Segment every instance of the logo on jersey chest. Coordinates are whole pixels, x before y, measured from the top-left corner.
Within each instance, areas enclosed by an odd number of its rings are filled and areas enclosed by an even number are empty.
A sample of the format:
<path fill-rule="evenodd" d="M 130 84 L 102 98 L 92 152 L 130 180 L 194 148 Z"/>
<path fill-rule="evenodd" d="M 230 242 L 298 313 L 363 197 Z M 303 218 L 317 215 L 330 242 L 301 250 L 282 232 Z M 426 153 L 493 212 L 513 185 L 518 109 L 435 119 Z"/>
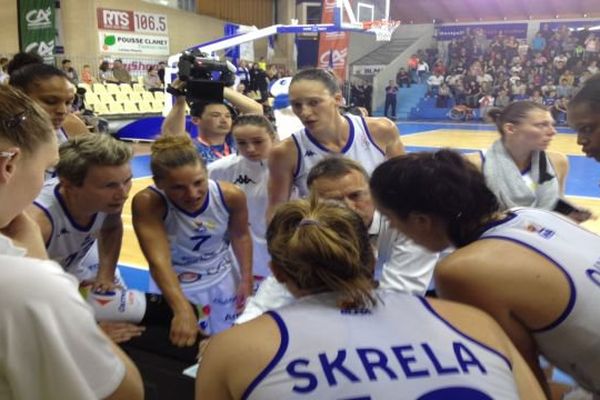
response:
<path fill-rule="evenodd" d="M 243 185 L 252 183 L 255 184 L 257 183 L 247 175 L 243 174 L 245 175 L 240 174 L 237 179 L 232 183 L 237 184 L 241 184 Z"/>
<path fill-rule="evenodd" d="M 215 229 L 216 225 L 214 221 L 207 220 L 203 220 L 199 217 L 195 219 L 194 218 L 193 222 L 195 225 L 195 231 L 199 233 L 208 232 L 206 231 L 211 230 Z"/>
<path fill-rule="evenodd" d="M 315 153 L 311 150 L 307 150 L 304 155 L 306 157 L 312 157 L 316 155 L 316 153 Z"/>
<path fill-rule="evenodd" d="M 536 233 L 540 236 L 545 239 L 549 239 L 553 237 L 555 235 L 555 231 L 552 230 L 541 226 L 536 224 L 530 223 L 526 228 L 527 231 L 532 233 Z"/>

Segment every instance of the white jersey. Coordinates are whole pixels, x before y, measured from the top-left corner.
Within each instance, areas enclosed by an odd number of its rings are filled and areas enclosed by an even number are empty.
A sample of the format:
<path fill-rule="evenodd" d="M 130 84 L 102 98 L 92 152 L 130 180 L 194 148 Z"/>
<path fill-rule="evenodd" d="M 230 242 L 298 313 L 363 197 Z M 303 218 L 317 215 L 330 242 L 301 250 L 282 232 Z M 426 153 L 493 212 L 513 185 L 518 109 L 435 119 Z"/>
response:
<path fill-rule="evenodd" d="M 93 260 L 87 255 L 94 251 L 102 227 L 107 214 L 99 212 L 94 215 L 90 223 L 86 227 L 77 224 L 67 209 L 64 200 L 59 192 L 60 183 L 56 177 L 45 182 L 42 190 L 34 202 L 45 214 L 52 225 L 52 229 L 50 237 L 46 244 L 49 257 L 57 262 L 68 272 L 74 275 L 81 281 L 92 280 L 96 277 L 98 264 L 97 259 Z"/>
<path fill-rule="evenodd" d="M 240 155 L 233 154 L 215 161 L 208 165 L 209 178 L 216 181 L 223 180 L 237 185 L 246 195 L 249 223 L 253 241 L 253 275 L 261 277 L 271 276 L 269 265 L 270 259 L 267 248 L 266 239 L 266 210 L 268 202 L 267 186 L 268 182 L 268 170 L 267 163 L 263 161 L 251 161 Z"/>
<path fill-rule="evenodd" d="M 216 181 L 208 180 L 208 191 L 204 203 L 199 210 L 194 213 L 190 213 L 180 208 L 169 200 L 167 196 L 160 190 L 154 187 L 149 187 L 164 198 L 166 206 L 166 212 L 163 218 L 170 246 L 172 265 L 184 290 L 203 290 L 216 284 L 231 272 L 232 264 L 232 256 L 227 235 L 229 220 L 229 211 L 225 203 L 220 187 Z"/>
<path fill-rule="evenodd" d="M 571 221 L 554 213 L 537 209 L 513 209 L 505 220 L 496 223 L 482 234 L 482 238 L 490 238 L 506 240 L 522 245 L 541 255 L 563 272 L 571 289 L 570 300 L 562 315 L 555 321 L 543 328 L 534 331 L 534 338 L 538 349 L 548 360 L 571 376 L 583 387 L 600 395 L 600 317 L 597 306 L 600 302 L 600 236 L 590 232 Z"/>
<path fill-rule="evenodd" d="M 63 128 L 60 128 L 55 130 L 57 141 L 57 143 L 59 146 L 69 140 L 68 136 L 64 130 Z M 45 171 L 45 180 L 48 180 L 53 178 L 56 177 L 56 172 L 54 167 L 50 168 Z"/>
<path fill-rule="evenodd" d="M 268 368 L 253 381 L 243 396 L 249 399 L 398 399 L 495 399 L 510 400 L 519 398 L 509 362 L 505 356 L 461 332 L 436 313 L 425 299 L 385 290 L 377 290 L 378 305 L 371 309 L 340 310 L 335 304 L 335 298 L 331 293 L 309 296 L 281 309 L 269 312 L 277 323 L 281 337 L 281 346 Z"/>
<path fill-rule="evenodd" d="M 375 142 L 370 133 L 365 120 L 361 117 L 348 114 L 343 116 L 347 119 L 349 126 L 349 130 L 348 141 L 339 154 L 360 163 L 365 170 L 370 175 L 377 166 L 385 160 L 385 153 Z M 297 156 L 297 166 L 294 172 L 294 185 L 298 188 L 300 197 L 304 197 L 308 196 L 309 191 L 307 187 L 307 177 L 310 169 L 325 157 L 335 154 L 319 143 L 311 134 L 307 129 L 303 129 L 291 135 L 296 146 Z"/>

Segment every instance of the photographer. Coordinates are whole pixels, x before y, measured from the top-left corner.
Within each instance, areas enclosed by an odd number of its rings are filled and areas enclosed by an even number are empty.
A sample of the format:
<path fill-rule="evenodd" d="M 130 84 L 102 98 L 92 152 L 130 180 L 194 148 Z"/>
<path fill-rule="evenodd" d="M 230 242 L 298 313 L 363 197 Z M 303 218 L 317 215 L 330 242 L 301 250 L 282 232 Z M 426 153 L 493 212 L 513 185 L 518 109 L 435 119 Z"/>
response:
<path fill-rule="evenodd" d="M 161 134 L 166 135 L 178 135 L 186 133 L 185 126 L 185 113 L 186 99 L 190 106 L 191 122 L 198 127 L 198 136 L 195 142 L 196 148 L 204 160 L 208 164 L 215 160 L 231 154 L 235 151 L 233 139 L 230 134 L 232 123 L 232 111 L 230 106 L 225 104 L 220 98 L 226 100 L 241 113 L 263 114 L 262 105 L 229 87 L 224 87 L 223 92 L 213 96 L 203 97 L 204 93 L 199 93 L 199 99 L 193 99 L 188 89 L 188 82 L 178 79 L 172 83 L 170 93 L 176 97 L 173 107 L 163 122 Z"/>

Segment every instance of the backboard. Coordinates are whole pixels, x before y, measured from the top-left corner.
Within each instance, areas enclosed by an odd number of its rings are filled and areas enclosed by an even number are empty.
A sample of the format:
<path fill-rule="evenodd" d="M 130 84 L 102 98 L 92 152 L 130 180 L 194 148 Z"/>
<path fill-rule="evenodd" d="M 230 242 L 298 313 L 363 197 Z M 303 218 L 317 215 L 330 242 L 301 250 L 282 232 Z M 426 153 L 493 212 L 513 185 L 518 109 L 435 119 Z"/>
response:
<path fill-rule="evenodd" d="M 348 28 L 352 27 L 359 28 L 361 22 L 364 22 L 378 20 L 389 20 L 390 14 L 390 0 L 336 0 L 336 10 L 337 14 L 333 21 L 339 26 Z"/>

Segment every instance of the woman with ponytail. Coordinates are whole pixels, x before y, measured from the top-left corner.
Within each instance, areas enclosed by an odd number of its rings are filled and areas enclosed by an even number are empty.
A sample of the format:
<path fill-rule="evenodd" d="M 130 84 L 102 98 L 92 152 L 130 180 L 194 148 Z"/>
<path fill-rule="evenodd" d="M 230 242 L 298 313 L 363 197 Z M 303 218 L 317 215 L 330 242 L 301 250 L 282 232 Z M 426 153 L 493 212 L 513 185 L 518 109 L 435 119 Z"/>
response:
<path fill-rule="evenodd" d="M 503 211 L 478 169 L 454 151 L 441 150 L 434 153 L 414 153 L 387 161 L 374 170 L 370 184 L 377 208 L 389 219 L 392 226 L 431 251 L 440 251 L 451 245 L 459 248 L 438 264 L 435 273 L 436 290 L 441 298 L 467 303 L 488 312 L 504 329 L 535 373 L 540 383 L 545 386 L 545 378 L 537 360 L 541 354 L 557 367 L 571 375 L 583 388 L 600 395 L 600 320 L 596 309 L 600 299 L 600 237 L 557 214 L 547 210 L 524 208 Z"/>
<path fill-rule="evenodd" d="M 212 338 L 203 356 L 196 384 L 196 399 L 388 399 L 392 398 L 421 399 L 491 398 L 500 399 L 544 399 L 543 394 L 533 375 L 501 329 L 486 315 L 470 307 L 442 301 L 426 299 L 386 289 L 377 289 L 372 277 L 374 257 L 366 228 L 361 217 L 341 203 L 298 200 L 278 206 L 267 231 L 267 240 L 273 275 L 297 298 L 295 302 L 228 330 Z"/>

